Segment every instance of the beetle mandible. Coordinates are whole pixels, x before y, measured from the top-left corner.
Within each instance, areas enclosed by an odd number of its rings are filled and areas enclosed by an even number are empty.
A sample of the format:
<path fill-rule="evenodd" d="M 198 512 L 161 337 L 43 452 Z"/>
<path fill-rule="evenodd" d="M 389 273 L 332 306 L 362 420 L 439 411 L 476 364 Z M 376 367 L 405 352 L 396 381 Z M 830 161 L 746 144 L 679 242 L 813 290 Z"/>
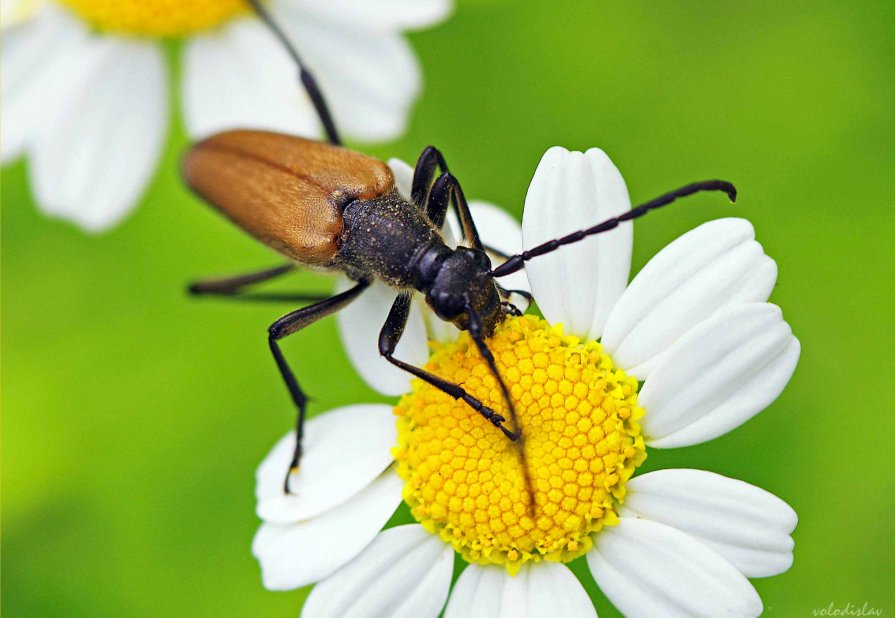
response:
<path fill-rule="evenodd" d="M 257 0 L 247 0 L 292 57 L 299 70 L 299 77 L 317 112 L 329 143 L 264 131 L 236 130 L 216 134 L 194 145 L 183 158 L 183 176 L 192 189 L 240 227 L 290 260 L 282 266 L 241 276 L 199 282 L 190 286 L 191 293 L 262 299 L 263 295 L 243 295 L 252 285 L 275 278 L 301 265 L 345 273 L 356 285 L 327 299 L 296 295 L 269 298 L 318 301 L 282 316 L 268 328 L 269 347 L 296 408 L 296 444 L 284 488 L 288 493 L 290 474 L 297 470 L 302 452 L 302 439 L 307 400 L 282 352 L 278 341 L 347 306 L 376 280 L 400 291 L 379 334 L 379 351 L 390 363 L 470 406 L 516 443 L 524 465 L 523 437 L 509 392 L 485 340 L 507 314 L 518 312 L 509 301 L 511 291 L 500 286 L 497 279 L 521 270 L 526 261 L 609 230 L 683 197 L 702 191 L 723 191 L 735 202 L 736 190 L 730 182 L 715 180 L 692 183 L 636 207 L 623 214 L 506 258 L 500 266 L 493 268 L 478 233 L 463 192 L 439 150 L 429 145 L 420 155 L 414 171 L 410 202 L 398 194 L 391 170 L 385 163 L 343 147 L 322 93 L 291 43 Z M 468 332 L 501 388 L 508 419 L 468 394 L 464 388 L 393 356 L 406 325 L 414 291 L 421 292 L 436 316 Z M 468 246 L 447 247 L 441 232 L 449 206 L 455 210 Z"/>

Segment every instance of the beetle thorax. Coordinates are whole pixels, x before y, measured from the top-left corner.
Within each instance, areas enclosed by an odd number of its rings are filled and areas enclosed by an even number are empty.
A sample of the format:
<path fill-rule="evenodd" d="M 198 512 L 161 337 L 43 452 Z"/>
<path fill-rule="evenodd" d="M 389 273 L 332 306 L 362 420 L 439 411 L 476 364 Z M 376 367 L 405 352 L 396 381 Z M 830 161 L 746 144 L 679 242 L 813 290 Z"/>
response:
<path fill-rule="evenodd" d="M 416 287 L 417 278 L 412 267 L 419 255 L 432 245 L 443 245 L 440 234 L 420 209 L 408 203 L 394 191 L 384 196 L 371 200 L 357 200 L 347 205 L 343 211 L 344 230 L 340 249 L 337 258 L 339 267 L 354 279 L 378 280 L 397 288 Z"/>

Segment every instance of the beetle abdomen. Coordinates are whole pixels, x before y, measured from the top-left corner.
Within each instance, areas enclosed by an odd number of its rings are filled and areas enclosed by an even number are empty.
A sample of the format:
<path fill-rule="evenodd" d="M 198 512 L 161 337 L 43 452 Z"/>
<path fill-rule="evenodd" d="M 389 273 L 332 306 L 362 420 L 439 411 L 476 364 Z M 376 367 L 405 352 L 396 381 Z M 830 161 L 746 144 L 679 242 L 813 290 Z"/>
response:
<path fill-rule="evenodd" d="M 196 192 L 242 228 L 267 245 L 294 260 L 311 265 L 327 266 L 338 251 L 342 225 L 342 208 L 353 199 L 372 199 L 388 193 L 394 186 L 394 179 L 390 169 L 379 160 L 342 148 L 311 140 L 263 131 L 238 130 L 216 134 L 194 145 L 184 158 L 183 173 L 186 181 Z"/>

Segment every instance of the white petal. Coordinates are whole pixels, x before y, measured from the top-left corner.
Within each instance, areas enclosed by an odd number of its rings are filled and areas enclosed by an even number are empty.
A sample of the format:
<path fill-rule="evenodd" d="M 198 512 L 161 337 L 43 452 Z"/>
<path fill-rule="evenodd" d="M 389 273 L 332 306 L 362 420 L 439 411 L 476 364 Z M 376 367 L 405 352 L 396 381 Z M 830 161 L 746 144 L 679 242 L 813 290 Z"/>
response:
<path fill-rule="evenodd" d="M 225 129 L 240 128 L 265 129 L 313 137 L 320 135 L 320 125 L 310 101 L 298 83 L 294 65 L 280 45 L 257 20 L 241 19 L 211 33 L 197 36 L 186 43 L 182 78 L 184 117 L 188 132 L 194 138 L 201 138 Z"/>
<path fill-rule="evenodd" d="M 302 615 L 314 618 L 429 618 L 435 618 L 440 614 L 448 595 L 452 574 L 454 555 L 451 547 L 416 524 L 396 527 L 384 531 L 353 561 L 316 586 L 311 592 L 303 608 Z"/>
<path fill-rule="evenodd" d="M 155 44 L 121 38 L 105 37 L 96 42 L 91 52 L 97 54 L 89 70 L 80 76 L 77 92 L 47 122 L 33 144 L 31 175 L 39 206 L 48 214 L 76 222 L 86 230 L 99 231 L 116 224 L 136 205 L 158 162 L 167 132 L 168 114 L 167 70 L 162 52 Z"/>
<path fill-rule="evenodd" d="M 470 211 L 483 244 L 493 248 L 505 254 L 512 255 L 522 251 L 522 229 L 520 223 L 508 212 L 493 204 L 478 200 L 473 200 L 469 202 Z M 502 282 L 508 280 L 503 278 Z"/>
<path fill-rule="evenodd" d="M 482 566 L 471 564 L 463 570 L 451 593 L 447 607 L 443 618 L 500 618 L 503 599 L 503 592 L 509 577 L 505 568 L 496 565 L 488 566 Z"/>
<path fill-rule="evenodd" d="M 633 231 L 632 223 L 623 223 L 618 228 L 560 249 L 527 262 L 527 274 L 538 305 L 545 317 L 551 324 L 562 323 L 567 333 L 596 340 L 601 336 L 606 319 L 626 285 L 630 269 Z M 606 219 L 630 210 L 630 201 L 623 178 L 606 154 L 595 147 L 584 153 L 568 151 L 560 147 L 553 147 L 545 153 L 534 175 L 526 197 L 522 223 L 524 244 L 527 249 L 572 232 L 595 225 Z"/>
<path fill-rule="evenodd" d="M 356 300 L 337 314 L 337 321 L 344 346 L 351 362 L 360 375 L 372 388 L 385 395 L 395 396 L 408 392 L 412 377 L 407 373 L 393 366 L 380 355 L 378 346 L 379 334 L 397 294 L 395 290 L 380 283 L 375 283 Z M 418 366 L 425 364 L 428 354 L 425 323 L 419 305 L 413 302 L 407 326 L 395 352 L 396 358 Z M 341 277 L 336 287 L 337 292 L 343 291 L 355 284 L 346 277 Z"/>
<path fill-rule="evenodd" d="M 19 156 L 28 143 L 34 139 L 38 128 L 61 107 L 68 106 L 79 81 L 92 57 L 85 49 L 89 42 L 86 31 L 81 24 L 64 13 L 48 6 L 32 19 L 3 31 L 3 52 L 0 56 L 0 90 L 2 94 L 2 138 L 0 142 L 0 157 L 4 163 Z"/>
<path fill-rule="evenodd" d="M 335 20 L 314 15 L 284 3 L 272 8 L 279 18 L 281 24 L 293 40 L 298 41 L 301 53 L 308 66 L 313 67 L 315 76 L 330 105 L 337 127 L 349 136 L 361 141 L 381 141 L 395 138 L 404 132 L 411 105 L 421 90 L 420 70 L 413 52 L 408 43 L 399 34 L 366 30 Z"/>
<path fill-rule="evenodd" d="M 506 211 L 490 203 L 474 200 L 469 203 L 471 213 L 483 244 L 489 247 L 493 248 L 506 255 L 513 255 L 519 253 L 523 250 L 522 241 L 522 228 L 518 221 Z M 524 269 L 516 273 L 499 279 L 499 283 L 506 289 L 515 290 L 523 290 L 530 293 L 531 288 Z M 511 300 L 520 310 L 525 311 L 528 305 L 527 300 L 519 295 L 514 295 Z M 498 256 L 488 254 L 494 266 L 502 264 L 504 260 Z"/>
<path fill-rule="evenodd" d="M 562 616 L 566 618 L 595 618 L 597 614 L 591 601 L 579 581 L 565 565 L 545 561 L 540 563 L 524 566 L 516 576 L 508 579 L 504 589 L 501 616 L 505 618 L 525 617 L 538 618 L 545 616 Z"/>
<path fill-rule="evenodd" d="M 453 9 L 452 0 L 382 0 L 372 3 L 367 0 L 328 0 L 324 3 L 317 0 L 281 0 L 298 8 L 356 28 L 383 31 L 393 31 L 422 28 L 436 24 L 446 19 Z"/>
<path fill-rule="evenodd" d="M 645 474 L 631 479 L 627 485 L 627 494 L 619 517 L 643 518 L 671 526 L 696 538 L 709 546 L 748 577 L 764 577 L 779 574 L 789 569 L 793 561 L 793 541 L 790 535 L 797 524 L 797 515 L 790 506 L 769 492 L 744 482 L 701 470 L 685 469 L 666 469 Z"/>
<path fill-rule="evenodd" d="M 263 523 L 255 536 L 252 546 L 253 555 L 260 561 L 264 586 L 272 590 L 288 590 L 311 584 L 326 577 L 359 554 L 372 540 L 389 519 L 400 502 L 403 483 L 393 470 L 389 469 L 352 499 L 315 518 L 300 523 L 280 524 Z"/>
<path fill-rule="evenodd" d="M 401 196 L 408 200 L 410 199 L 414 172 L 414 168 L 402 160 L 395 158 L 391 158 L 387 162 L 393 173 L 395 178 L 395 184 Z"/>
<path fill-rule="evenodd" d="M 539 618 L 545 616 L 560 616 L 564 618 L 594 618 L 598 615 L 582 585 L 565 565 L 546 561 L 535 564 L 525 564 L 515 576 L 510 576 L 503 567 L 470 565 L 463 571 L 452 592 L 444 618 Z"/>
<path fill-rule="evenodd" d="M 587 555 L 588 565 L 600 588 L 622 613 L 632 618 L 661 616 L 669 618 L 677 617 L 758 616 L 762 610 L 761 600 L 749 582 L 738 570 L 707 546 L 686 534 L 666 525 L 646 520 L 624 518 L 618 525 L 605 528 L 595 536 L 595 547 Z"/>
<path fill-rule="evenodd" d="M 270 523 L 292 523 L 313 517 L 345 502 L 375 480 L 392 461 L 390 450 L 397 442 L 395 418 L 389 405 L 361 404 L 335 409 L 310 419 L 306 422 L 300 471 L 290 477 L 290 494 L 284 492 L 284 478 L 291 460 L 295 443 L 295 433 L 291 432 L 281 439 L 258 468 L 256 492 L 258 517 Z"/>
<path fill-rule="evenodd" d="M 622 295 L 607 321 L 602 343 L 617 364 L 641 380 L 645 379 L 671 345 L 692 328 L 718 311 L 751 302 L 767 301 L 776 280 L 777 270 L 775 262 L 764 254 L 761 245 L 754 240 L 754 228 L 745 219 L 727 218 L 705 223 L 675 240 L 651 259 Z"/>
<path fill-rule="evenodd" d="M 777 306 L 765 303 L 754 303 L 721 312 L 693 329 L 678 341 L 663 357 L 644 384 L 637 401 L 646 411 L 642 424 L 649 446 L 662 448 L 692 445 L 715 438 L 740 425 L 771 404 L 780 394 L 792 375 L 799 357 L 800 346 Z"/>

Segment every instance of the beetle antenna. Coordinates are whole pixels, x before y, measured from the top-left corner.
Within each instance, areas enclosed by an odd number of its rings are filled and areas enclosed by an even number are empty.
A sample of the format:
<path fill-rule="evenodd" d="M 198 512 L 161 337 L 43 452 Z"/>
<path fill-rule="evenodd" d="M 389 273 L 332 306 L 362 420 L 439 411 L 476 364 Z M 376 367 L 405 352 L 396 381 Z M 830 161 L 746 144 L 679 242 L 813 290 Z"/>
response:
<path fill-rule="evenodd" d="M 524 438 L 509 390 L 499 372 L 493 354 L 488 347 L 483 335 L 481 318 L 468 303 L 466 309 L 469 320 L 469 331 L 481 355 L 485 360 L 499 385 L 507 406 L 513 427 L 513 434 L 506 434 L 517 444 L 528 499 L 527 501 L 529 516 L 534 517 L 535 496 L 525 453 Z"/>
<path fill-rule="evenodd" d="M 508 289 L 495 282 L 499 293 L 502 296 L 506 299 L 509 299 L 513 294 L 518 295 L 523 297 L 529 304 L 533 302 L 534 298 L 532 294 L 526 290 L 522 289 Z"/>
<path fill-rule="evenodd" d="M 489 273 L 494 277 L 502 277 L 521 270 L 525 262 L 537 257 L 554 251 L 563 246 L 578 242 L 590 236 L 605 232 L 617 227 L 620 223 L 638 218 L 653 210 L 669 204 L 680 198 L 704 191 L 721 191 L 727 194 L 732 203 L 736 202 L 737 191 L 732 183 L 721 180 L 710 180 L 692 183 L 647 202 L 619 216 L 610 218 L 592 227 L 574 232 L 560 238 L 548 241 L 507 259 L 503 264 L 494 269 Z"/>
<path fill-rule="evenodd" d="M 335 145 L 342 145 L 330 112 L 323 95 L 315 79 L 302 61 L 295 47 L 289 40 L 285 32 L 275 21 L 268 10 L 262 5 L 261 0 L 246 0 L 252 9 L 271 31 L 281 44 L 298 67 L 300 81 L 311 101 L 328 137 L 329 142 Z"/>

